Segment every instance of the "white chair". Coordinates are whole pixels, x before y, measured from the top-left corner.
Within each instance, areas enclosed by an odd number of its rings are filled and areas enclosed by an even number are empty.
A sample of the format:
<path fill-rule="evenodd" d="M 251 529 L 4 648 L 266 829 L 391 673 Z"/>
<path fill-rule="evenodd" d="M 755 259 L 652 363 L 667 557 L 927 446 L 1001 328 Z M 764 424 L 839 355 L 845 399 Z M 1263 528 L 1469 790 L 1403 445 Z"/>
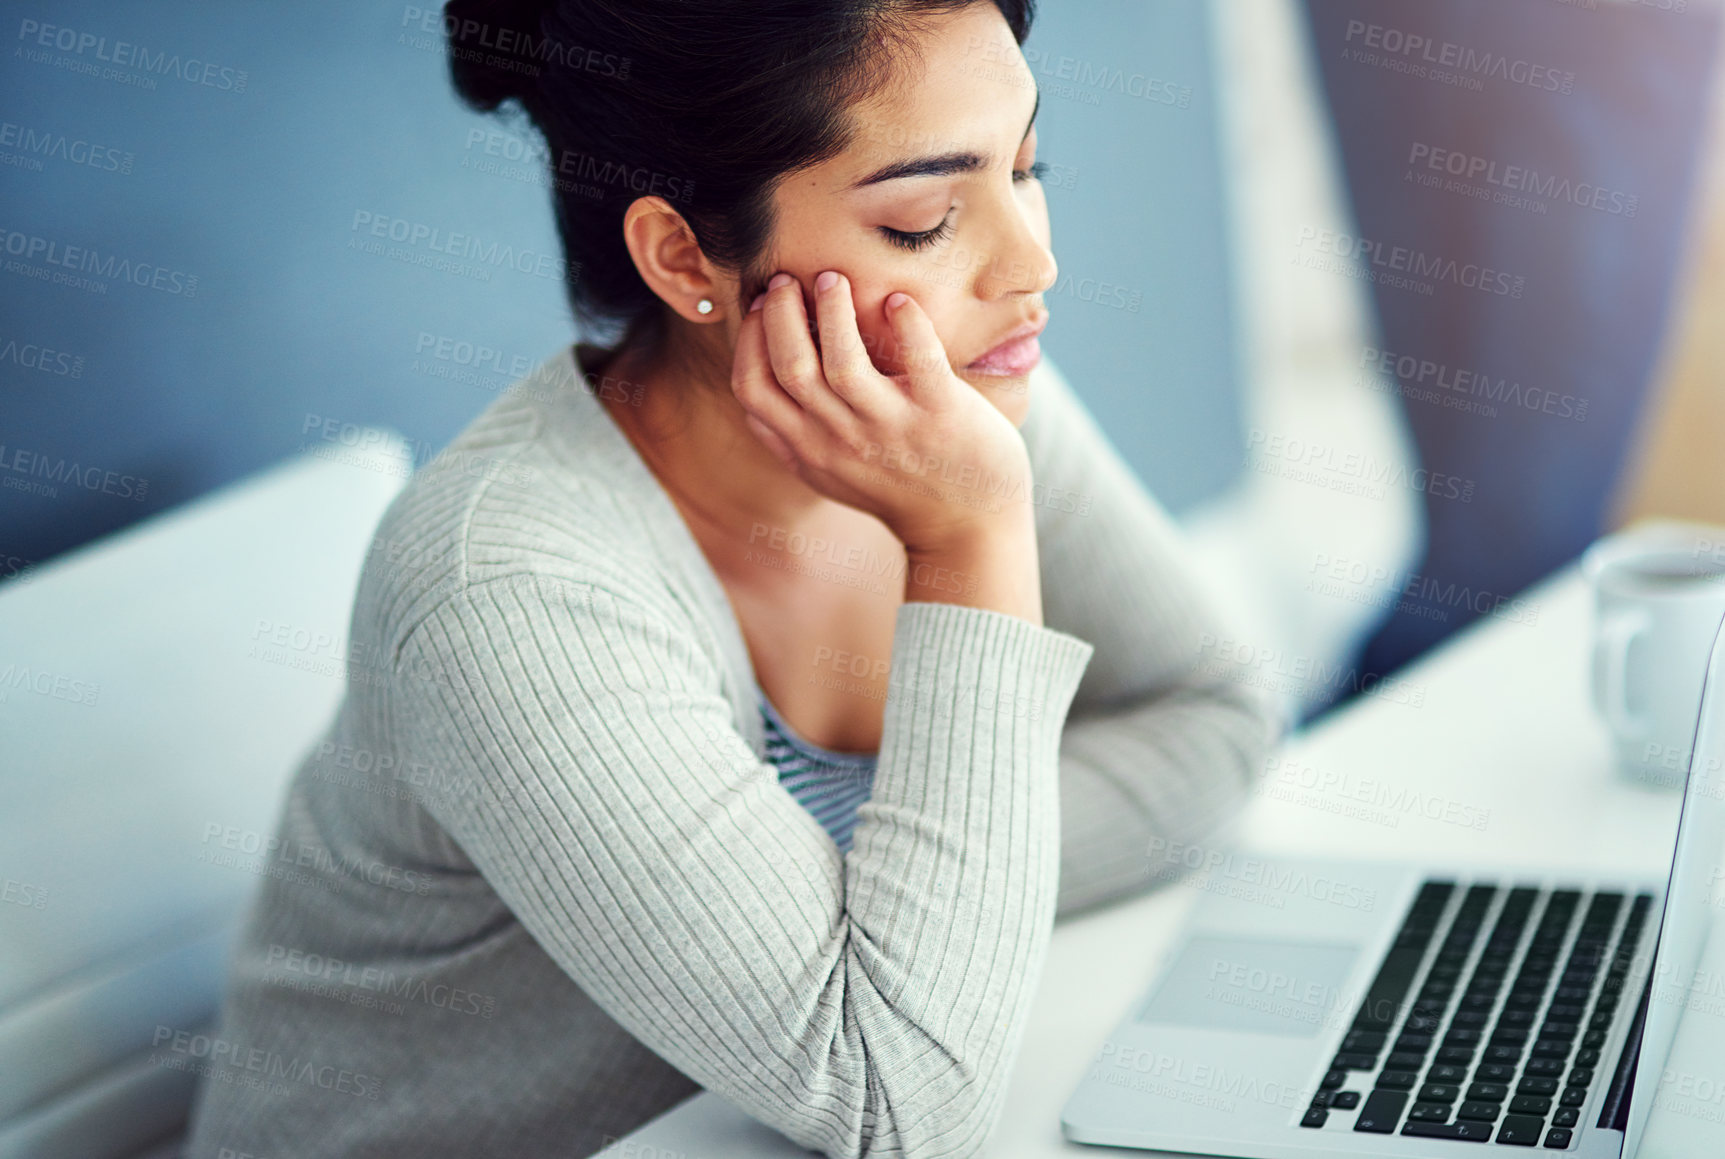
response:
<path fill-rule="evenodd" d="M 355 448 L 329 443 L 334 459 L 306 454 L 63 557 L 0 587 L 0 958 L 0 1159 L 104 1159 L 176 1153 L 195 1076 L 161 1065 L 178 1057 L 156 1045 L 165 1034 L 207 1025 L 216 1012 L 228 948 L 257 879 L 241 849 L 272 833 L 285 781 L 331 718 L 343 690 L 340 658 L 358 575 L 377 522 L 412 467 L 400 437 L 372 431 Z"/>

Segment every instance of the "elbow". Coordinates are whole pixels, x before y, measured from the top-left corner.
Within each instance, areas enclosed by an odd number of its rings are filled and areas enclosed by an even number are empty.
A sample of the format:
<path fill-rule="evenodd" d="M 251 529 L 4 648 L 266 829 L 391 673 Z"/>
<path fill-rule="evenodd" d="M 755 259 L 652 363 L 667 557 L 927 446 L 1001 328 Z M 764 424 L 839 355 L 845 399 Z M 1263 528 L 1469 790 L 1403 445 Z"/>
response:
<path fill-rule="evenodd" d="M 945 1065 L 932 1074 L 920 1074 L 910 1081 L 895 1083 L 871 1069 L 866 1103 L 861 1115 L 859 1129 L 839 1147 L 825 1152 L 834 1159 L 966 1159 L 982 1156 L 1001 1113 L 1011 1073 L 1010 1065 L 978 1066 L 943 1051 Z M 996 1055 L 1009 1064 L 1016 1051 L 996 1051 Z"/>
<path fill-rule="evenodd" d="M 1203 692 L 1204 707 L 1188 719 L 1193 745 L 1187 758 L 1203 770 L 1203 778 L 1213 786 L 1197 807 L 1167 812 L 1149 821 L 1147 839 L 1142 848 L 1144 860 L 1142 889 L 1158 889 L 1200 876 L 1222 860 L 1233 845 L 1241 818 L 1260 789 L 1272 758 L 1286 731 L 1286 718 L 1273 701 L 1249 687 L 1228 685 Z"/>
<path fill-rule="evenodd" d="M 1292 727 L 1294 722 L 1283 703 L 1268 696 L 1257 694 L 1255 690 L 1243 690 L 1252 693 L 1247 701 L 1236 706 L 1235 710 L 1241 720 L 1237 733 L 1238 739 L 1236 765 L 1245 796 L 1255 791 L 1266 770 L 1267 764 Z"/>
<path fill-rule="evenodd" d="M 1227 755 L 1217 773 L 1239 788 L 1238 806 L 1255 791 L 1270 758 L 1294 724 L 1294 717 L 1285 701 L 1243 680 L 1228 680 L 1209 686 L 1202 694 L 1212 702 L 1213 710 L 1211 714 Z"/>

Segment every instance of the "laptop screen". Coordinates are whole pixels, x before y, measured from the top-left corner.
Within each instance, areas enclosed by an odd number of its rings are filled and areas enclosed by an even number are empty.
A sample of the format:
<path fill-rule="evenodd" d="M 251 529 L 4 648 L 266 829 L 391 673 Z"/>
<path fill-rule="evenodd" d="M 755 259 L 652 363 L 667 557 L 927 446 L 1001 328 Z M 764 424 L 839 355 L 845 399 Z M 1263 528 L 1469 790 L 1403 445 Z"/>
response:
<path fill-rule="evenodd" d="M 1679 816 L 1675 850 L 1654 947 L 1654 960 L 1635 1018 L 1642 1030 L 1627 1111 L 1619 1098 L 1608 1098 L 1598 1126 L 1619 1126 L 1625 1130 L 1624 1157 L 1634 1157 L 1663 1081 L 1666 1063 L 1685 1016 L 1712 1019 L 1711 1005 L 1694 1001 L 1698 981 L 1706 980 L 1697 971 L 1712 929 L 1714 905 L 1725 904 L 1725 706 L 1725 627 L 1722 623 L 1712 648 Z M 1702 1076 L 1704 1081 L 1715 1082 L 1725 1078 L 1724 1073 Z M 1718 1122 L 1704 1127 L 1710 1133 L 1725 1130 Z M 1626 1051 L 1634 1050 L 1633 1028 Z M 1612 1094 L 1621 1090 L 1621 1076 Z"/>

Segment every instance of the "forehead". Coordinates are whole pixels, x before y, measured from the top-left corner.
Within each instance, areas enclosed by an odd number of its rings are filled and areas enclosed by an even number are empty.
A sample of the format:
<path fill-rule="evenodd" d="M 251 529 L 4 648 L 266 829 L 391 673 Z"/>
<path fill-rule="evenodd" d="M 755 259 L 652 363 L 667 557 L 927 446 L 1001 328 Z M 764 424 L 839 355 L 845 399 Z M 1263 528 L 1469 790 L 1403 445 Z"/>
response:
<path fill-rule="evenodd" d="M 993 3 L 984 0 L 924 22 L 911 36 L 913 47 L 894 52 L 890 76 L 877 92 L 850 109 L 853 134 L 848 150 L 824 165 L 836 180 L 849 181 L 887 162 L 910 157 L 957 151 L 993 152 L 1003 148 L 1015 150 L 1036 102 L 1035 80 L 1005 19 Z"/>

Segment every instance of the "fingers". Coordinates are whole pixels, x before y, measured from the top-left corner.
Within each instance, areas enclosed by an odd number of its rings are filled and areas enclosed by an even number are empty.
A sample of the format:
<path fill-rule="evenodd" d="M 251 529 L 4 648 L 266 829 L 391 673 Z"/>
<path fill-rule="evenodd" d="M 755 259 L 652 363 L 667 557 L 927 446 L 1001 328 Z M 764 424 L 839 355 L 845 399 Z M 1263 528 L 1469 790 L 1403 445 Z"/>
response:
<path fill-rule="evenodd" d="M 866 409 L 879 402 L 883 380 L 870 359 L 857 322 L 851 284 L 845 276 L 834 271 L 826 271 L 816 279 L 816 306 L 821 359 L 827 382 L 837 394 L 855 408 Z"/>
<path fill-rule="evenodd" d="M 884 307 L 899 351 L 910 395 L 930 402 L 930 396 L 945 384 L 951 373 L 945 350 L 931 322 L 915 300 L 903 292 L 894 292 L 885 300 Z"/>
<path fill-rule="evenodd" d="M 837 431 L 848 430 L 854 421 L 848 403 L 833 390 L 825 378 L 820 355 L 811 336 L 800 284 L 791 275 L 779 274 L 769 283 L 766 302 L 760 313 L 765 319 L 767 350 L 772 372 L 781 388 L 830 429 Z"/>
<path fill-rule="evenodd" d="M 732 377 L 733 393 L 748 415 L 779 438 L 781 445 L 802 438 L 809 418 L 799 403 L 782 389 L 775 379 L 769 360 L 763 310 L 753 310 L 744 314 L 735 352 Z M 769 450 L 779 453 L 769 442 Z"/>

